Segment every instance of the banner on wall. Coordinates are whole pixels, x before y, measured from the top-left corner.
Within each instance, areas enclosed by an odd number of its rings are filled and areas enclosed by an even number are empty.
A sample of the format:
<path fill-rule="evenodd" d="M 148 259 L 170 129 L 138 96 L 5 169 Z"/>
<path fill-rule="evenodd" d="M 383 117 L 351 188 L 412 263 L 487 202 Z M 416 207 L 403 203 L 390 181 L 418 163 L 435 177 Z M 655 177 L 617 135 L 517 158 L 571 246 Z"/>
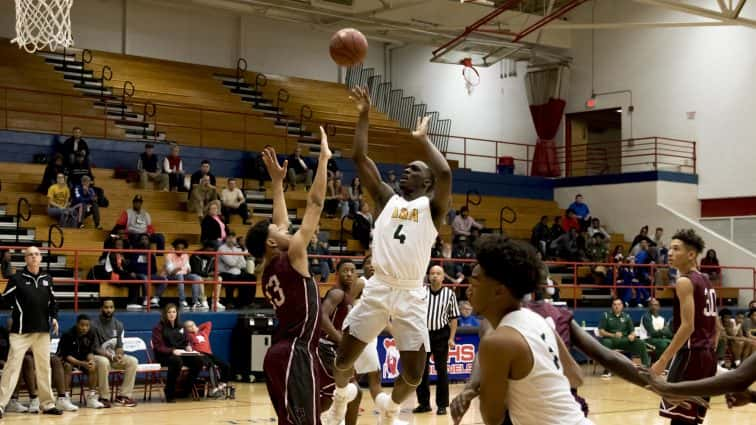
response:
<path fill-rule="evenodd" d="M 477 334 L 464 334 L 455 336 L 455 347 L 449 350 L 449 354 L 448 361 L 446 366 L 449 374 L 449 379 L 461 381 L 469 379 L 474 361 L 477 353 L 479 340 Z M 381 335 L 378 338 L 377 346 L 381 368 L 381 373 L 382 383 L 387 384 L 392 383 L 399 375 L 401 368 L 398 349 L 396 347 L 396 343 L 393 337 Z M 435 381 L 437 373 L 437 368 L 431 356 L 431 361 L 429 373 L 431 382 Z"/>

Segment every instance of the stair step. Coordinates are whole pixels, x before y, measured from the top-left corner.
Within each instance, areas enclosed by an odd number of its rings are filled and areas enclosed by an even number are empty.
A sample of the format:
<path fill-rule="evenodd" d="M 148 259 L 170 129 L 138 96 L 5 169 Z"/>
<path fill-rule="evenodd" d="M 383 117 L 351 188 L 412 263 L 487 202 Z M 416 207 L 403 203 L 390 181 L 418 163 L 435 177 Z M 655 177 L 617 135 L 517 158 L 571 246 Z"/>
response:
<path fill-rule="evenodd" d="M 123 118 L 120 121 L 129 121 L 133 120 L 135 121 L 144 122 L 144 115 L 126 111 L 124 112 L 120 109 L 118 110 L 108 109 L 106 114 L 110 117 L 119 117 Z M 124 120 L 124 118 L 128 118 L 128 120 Z"/>
<path fill-rule="evenodd" d="M 260 112 L 271 113 L 275 114 L 279 112 L 279 108 L 276 107 L 272 105 L 268 106 L 260 104 L 257 104 L 252 106 L 252 110 Z M 275 119 L 275 115 L 271 118 Z"/>
<path fill-rule="evenodd" d="M 162 132 L 158 132 L 157 136 L 153 135 L 152 133 L 148 133 L 146 136 L 142 134 L 141 130 L 137 132 L 132 132 L 128 130 L 125 135 L 125 138 L 131 141 L 156 142 L 167 142 L 166 134 Z"/>
<path fill-rule="evenodd" d="M 103 87 L 103 83 L 98 79 L 99 80 L 85 80 L 83 83 L 79 82 L 75 84 L 74 83 L 74 88 L 81 89 L 93 89 L 100 90 L 101 87 Z M 109 91 L 110 88 L 107 88 L 104 90 Z"/>
<path fill-rule="evenodd" d="M 99 88 L 83 86 L 85 87 L 75 87 L 77 86 L 81 86 L 78 84 L 74 87 L 81 92 L 90 95 L 98 95 L 102 94 L 105 96 L 113 96 L 113 95 L 109 88 L 104 88 L 106 89 L 102 90 Z M 115 99 L 115 97 L 111 98 Z"/>
<path fill-rule="evenodd" d="M 224 85 L 227 83 L 235 83 L 238 81 L 244 83 L 247 81 L 242 76 L 239 80 L 235 75 L 215 74 L 214 73 L 213 78 L 222 81 Z"/>
<path fill-rule="evenodd" d="M 113 102 L 95 101 L 93 106 L 98 109 L 102 109 L 117 110 L 125 109 L 128 111 L 132 110 L 129 105 L 124 105 L 120 102 Z"/>
<path fill-rule="evenodd" d="M 85 69 L 79 65 L 74 65 L 66 63 L 65 67 L 61 65 L 56 66 L 55 65 L 53 69 L 57 72 L 61 72 L 65 75 L 79 75 L 83 74 L 93 76 L 93 71 Z"/>
<path fill-rule="evenodd" d="M 97 102 L 109 101 L 110 104 L 116 102 L 120 104 L 122 100 L 122 96 L 117 96 L 110 92 L 106 92 L 102 95 L 98 89 L 96 92 L 90 93 L 85 92 L 84 97 L 93 99 L 97 99 Z"/>
<path fill-rule="evenodd" d="M 114 121 L 117 126 L 127 129 L 138 129 L 140 130 L 146 128 L 149 130 L 153 128 L 153 124 L 139 120 L 119 119 Z"/>
<path fill-rule="evenodd" d="M 77 73 L 72 75 L 68 73 L 64 74 L 64 80 L 68 81 L 77 82 L 81 83 L 82 81 L 86 84 L 93 85 L 100 87 L 102 84 L 102 80 L 93 76 L 84 76 L 83 79 L 81 75 L 78 71 Z"/>
<path fill-rule="evenodd" d="M 263 93 L 259 91 L 257 91 L 251 88 L 247 88 L 244 87 L 240 88 L 236 88 L 230 89 L 231 93 L 249 96 L 256 97 L 262 97 Z"/>

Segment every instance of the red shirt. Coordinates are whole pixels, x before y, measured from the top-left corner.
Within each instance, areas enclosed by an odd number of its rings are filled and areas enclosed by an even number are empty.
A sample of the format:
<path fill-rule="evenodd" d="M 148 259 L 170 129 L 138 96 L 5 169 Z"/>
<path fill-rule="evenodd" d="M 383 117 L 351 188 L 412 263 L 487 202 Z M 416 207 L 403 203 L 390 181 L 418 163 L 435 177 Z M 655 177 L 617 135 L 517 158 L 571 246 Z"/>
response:
<path fill-rule="evenodd" d="M 201 353 L 212 354 L 212 351 L 210 343 L 210 334 L 212 327 L 212 322 L 206 322 L 199 325 L 197 333 L 187 333 L 186 337 L 190 344 L 193 350 Z"/>
<path fill-rule="evenodd" d="M 564 215 L 561 219 L 561 226 L 565 233 L 569 232 L 571 228 L 575 228 L 579 233 L 580 229 L 580 225 L 577 218 L 570 218 Z"/>

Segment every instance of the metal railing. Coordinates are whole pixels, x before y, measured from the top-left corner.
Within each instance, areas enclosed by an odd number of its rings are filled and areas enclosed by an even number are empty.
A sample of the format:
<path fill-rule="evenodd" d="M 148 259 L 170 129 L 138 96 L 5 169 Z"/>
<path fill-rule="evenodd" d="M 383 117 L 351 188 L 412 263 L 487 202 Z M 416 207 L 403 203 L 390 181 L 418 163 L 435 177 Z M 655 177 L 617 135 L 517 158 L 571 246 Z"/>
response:
<path fill-rule="evenodd" d="M 480 205 L 482 201 L 482 197 L 479 191 L 475 189 L 471 189 L 466 192 L 465 199 L 465 206 L 469 208 L 470 205 L 476 206 Z M 471 195 L 474 196 L 472 200 L 470 199 Z"/>
<path fill-rule="evenodd" d="M 517 214 L 515 210 L 510 207 L 506 206 L 500 209 L 499 218 L 499 229 L 501 234 L 504 234 L 504 223 L 511 224 L 517 221 Z"/>
<path fill-rule="evenodd" d="M 16 220 L 15 238 L 15 242 L 18 243 L 20 239 L 20 230 L 22 221 L 27 221 L 31 218 L 32 212 L 31 206 L 29 202 L 25 197 L 20 197 L 17 202 L 17 211 L 15 216 Z M 22 206 L 27 207 L 26 214 L 22 214 Z"/>
<path fill-rule="evenodd" d="M 63 229 L 59 225 L 55 224 L 51 224 L 48 229 L 48 236 L 47 241 L 48 247 L 58 248 L 62 248 L 65 240 L 64 235 Z M 55 230 L 59 233 L 60 240 L 57 244 L 53 239 L 53 230 Z M 47 270 L 49 273 L 51 261 L 51 255 L 52 254 L 48 253 L 47 260 Z"/>

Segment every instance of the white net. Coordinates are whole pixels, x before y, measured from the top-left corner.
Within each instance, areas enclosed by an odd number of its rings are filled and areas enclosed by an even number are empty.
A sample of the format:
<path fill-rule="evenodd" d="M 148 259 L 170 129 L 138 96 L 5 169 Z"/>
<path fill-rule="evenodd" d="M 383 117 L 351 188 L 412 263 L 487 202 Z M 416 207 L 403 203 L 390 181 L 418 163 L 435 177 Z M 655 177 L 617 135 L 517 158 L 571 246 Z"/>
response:
<path fill-rule="evenodd" d="M 55 50 L 59 47 L 68 47 L 72 46 L 70 11 L 74 0 L 15 0 L 16 10 L 16 38 L 10 41 L 17 44 L 28 52 L 33 53 L 47 46 L 51 50 Z"/>

